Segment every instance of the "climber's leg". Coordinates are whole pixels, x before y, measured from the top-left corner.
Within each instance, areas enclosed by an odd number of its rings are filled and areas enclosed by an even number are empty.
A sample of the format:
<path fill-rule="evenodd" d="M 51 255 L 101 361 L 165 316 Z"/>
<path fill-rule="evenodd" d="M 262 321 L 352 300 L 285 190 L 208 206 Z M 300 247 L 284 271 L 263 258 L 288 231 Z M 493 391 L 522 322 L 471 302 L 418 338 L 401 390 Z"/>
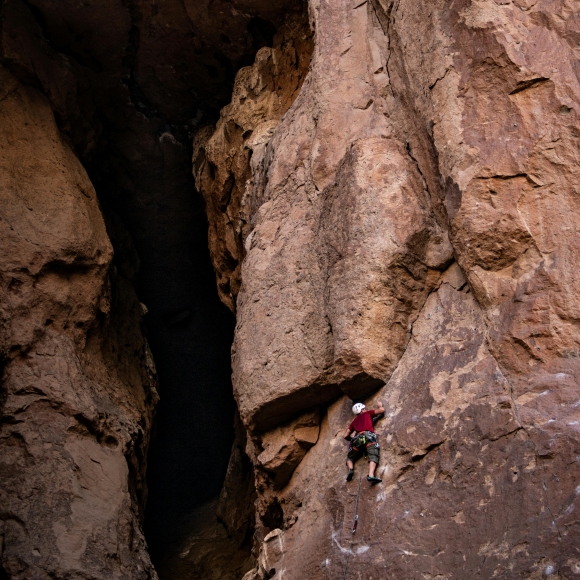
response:
<path fill-rule="evenodd" d="M 348 452 L 346 464 L 349 471 L 348 470 L 346 481 L 352 481 L 354 474 L 354 464 L 362 455 L 362 451 L 356 448 L 351 447 Z"/>
<path fill-rule="evenodd" d="M 375 471 L 379 461 L 379 448 L 377 444 L 373 444 L 367 447 L 367 451 L 369 458 L 369 474 L 367 480 L 372 483 L 378 483 L 382 481 L 381 479 L 375 476 Z"/>

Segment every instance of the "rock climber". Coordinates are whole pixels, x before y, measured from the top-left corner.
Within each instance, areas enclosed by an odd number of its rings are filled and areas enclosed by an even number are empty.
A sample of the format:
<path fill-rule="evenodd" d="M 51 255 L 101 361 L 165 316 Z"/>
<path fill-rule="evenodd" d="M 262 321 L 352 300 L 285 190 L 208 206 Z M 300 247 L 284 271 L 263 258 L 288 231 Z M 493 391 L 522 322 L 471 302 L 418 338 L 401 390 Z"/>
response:
<path fill-rule="evenodd" d="M 377 436 L 374 430 L 373 418 L 385 412 L 383 405 L 379 401 L 377 409 L 366 411 L 366 406 L 362 403 L 357 403 L 353 405 L 352 410 L 356 416 L 347 429 L 344 436 L 345 440 L 350 441 L 346 464 L 349 470 L 346 478 L 347 482 L 352 480 L 354 473 L 354 464 L 364 453 L 366 449 L 369 459 L 369 474 L 366 480 L 373 484 L 379 483 L 383 480 L 375 476 L 375 470 L 379 461 L 379 445 Z"/>

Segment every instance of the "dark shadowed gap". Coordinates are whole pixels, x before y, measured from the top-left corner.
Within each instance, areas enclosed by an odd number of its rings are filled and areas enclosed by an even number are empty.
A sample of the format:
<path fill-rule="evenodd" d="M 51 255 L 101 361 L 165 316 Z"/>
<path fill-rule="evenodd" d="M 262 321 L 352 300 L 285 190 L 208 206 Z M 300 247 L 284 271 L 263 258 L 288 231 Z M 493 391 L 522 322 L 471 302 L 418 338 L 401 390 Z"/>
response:
<path fill-rule="evenodd" d="M 135 187 L 132 191 L 103 183 L 98 185 L 106 212 L 114 216 L 120 226 L 115 230 L 109 217 L 109 232 L 116 248 L 116 265 L 127 276 L 134 275 L 136 257 L 131 259 L 123 229 L 129 232 L 140 262 L 134 283 L 140 300 L 147 308 L 144 324 L 158 373 L 160 398 L 148 456 L 147 477 L 149 491 L 145 516 L 145 534 L 153 561 L 157 562 L 181 540 L 190 518 L 198 506 L 219 495 L 223 483 L 233 441 L 233 419 L 235 407 L 231 382 L 230 348 L 233 339 L 234 317 L 218 298 L 215 276 L 210 260 L 207 239 L 207 222 L 201 197 L 195 189 L 191 172 L 191 152 L 168 134 L 159 136 L 158 156 L 138 167 L 125 166 L 124 170 Z M 93 178 L 99 184 L 99 176 Z"/>
<path fill-rule="evenodd" d="M 182 239 L 166 240 L 172 248 L 172 254 L 165 254 L 154 240 L 144 253 L 141 248 L 143 266 L 136 287 L 150 310 L 146 326 L 159 377 L 161 398 L 149 453 L 147 475 L 149 493 L 145 518 L 145 531 L 153 560 L 164 545 L 178 540 L 183 519 L 198 505 L 219 494 L 223 483 L 233 440 L 233 415 L 235 406 L 231 382 L 230 350 L 233 337 L 234 318 L 217 296 L 215 277 L 207 247 L 207 226 L 200 200 L 195 198 L 192 184 L 189 203 L 176 209 L 189 225 Z"/>

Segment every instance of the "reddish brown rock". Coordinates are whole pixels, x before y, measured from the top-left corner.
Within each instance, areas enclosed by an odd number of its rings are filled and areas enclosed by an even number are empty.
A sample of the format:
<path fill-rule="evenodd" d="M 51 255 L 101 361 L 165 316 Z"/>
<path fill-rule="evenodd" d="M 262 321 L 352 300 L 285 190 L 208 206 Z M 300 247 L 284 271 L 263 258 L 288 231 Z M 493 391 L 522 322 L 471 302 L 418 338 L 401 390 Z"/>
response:
<path fill-rule="evenodd" d="M 50 210 L 45 223 L 29 225 L 31 213 L 10 208 L 6 215 L 13 232 L 5 263 L 0 266 L 11 295 L 19 295 L 18 317 L 10 310 L 2 319 L 2 357 L 7 352 L 5 382 L 0 387 L 4 418 L 8 425 L 19 408 L 14 393 L 59 409 L 61 404 L 52 393 L 35 393 L 34 363 L 20 361 L 21 352 L 53 352 L 66 335 L 75 339 L 58 360 L 58 372 L 50 370 L 50 387 L 75 404 L 59 422 L 46 416 L 48 436 L 64 443 L 78 431 L 88 442 L 74 453 L 82 456 L 82 483 L 90 492 L 75 491 L 77 466 L 71 457 L 58 462 L 50 450 L 36 451 L 34 467 L 43 464 L 42 481 L 15 472 L 16 455 L 0 476 L 3 510 L 0 519 L 8 521 L 1 550 L 11 563 L 0 569 L 0 576 L 35 577 L 50 573 L 57 577 L 154 577 L 141 532 L 146 495 L 144 480 L 154 395 L 151 358 L 142 335 L 142 311 L 133 290 L 138 268 L 135 247 L 142 261 L 140 296 L 157 283 L 157 304 L 147 296 L 149 338 L 179 360 L 202 343 L 210 365 L 220 364 L 223 368 L 214 392 L 200 394 L 208 403 L 200 414 L 215 404 L 214 425 L 224 424 L 213 444 L 218 456 L 209 466 L 203 481 L 184 469 L 185 477 L 168 494 L 163 487 L 172 476 L 150 477 L 157 502 L 150 501 L 148 543 L 160 553 L 168 536 L 179 534 L 174 498 L 181 490 L 189 509 L 196 494 L 218 494 L 234 432 L 228 423 L 234 411 L 233 397 L 228 393 L 227 336 L 218 338 L 221 329 L 231 326 L 222 310 L 217 324 L 201 303 L 190 309 L 188 302 L 211 301 L 217 311 L 204 244 L 204 220 L 191 175 L 191 135 L 200 122 L 214 117 L 229 98 L 235 70 L 251 62 L 258 48 L 268 43 L 282 21 L 286 2 L 167 3 L 162 7 L 149 3 L 125 2 L 84 3 L 7 0 L 0 4 L 0 62 L 21 85 L 15 95 L 28 91 L 42 104 L 24 120 L 7 111 L 15 137 L 0 142 L 1 154 L 10 149 L 5 166 L 18 173 L 9 187 L 4 181 L 0 190 L 1 207 L 20 199 L 34 180 L 36 191 L 30 211 Z M 251 532 L 246 501 L 243 522 L 229 513 L 227 534 L 234 530 L 233 553 Z M 40 412 L 28 405 L 18 416 L 20 432 L 35 431 Z M 17 521 L 46 540 L 31 548 L 11 526 Z M 115 250 L 115 263 L 92 186 L 79 161 L 85 165 L 98 192 Z M 211 325 L 212 335 L 201 340 L 199 327 L 184 338 L 182 329 L 193 320 Z M 157 473 L 181 452 L 173 446 L 168 455 L 158 442 Z M 59 512 L 50 513 L 43 505 L 59 488 Z M 100 461 L 110 480 L 99 478 L 86 457 Z M 23 155 L 19 140 L 38 143 L 35 153 Z M 92 438 L 108 452 L 105 456 L 88 453 Z M 178 380 L 165 373 L 166 392 L 179 390 Z M 21 475 L 40 490 L 37 497 L 21 485 Z M 186 411 L 175 423 L 197 425 Z M 58 152 L 50 157 L 44 142 L 54 142 Z M 21 241 L 33 232 L 34 252 Z M 220 339 L 226 358 L 214 356 Z M 237 557 L 248 559 L 247 542 Z M 191 453 L 187 437 L 180 436 L 186 452 Z M 2 91 L 14 88 L 2 77 Z M 63 535 L 63 543 L 57 550 L 54 539 Z M 77 545 L 67 545 L 67 538 L 78 538 Z M 77 195 L 77 179 L 85 193 Z M 74 502 L 75 518 L 67 516 Z M 45 313 L 58 303 L 59 311 Z M 59 521 L 59 532 L 49 527 Z M 164 430 L 158 415 L 158 433 Z"/>
<path fill-rule="evenodd" d="M 0 519 L 8 521 L 1 552 L 11 561 L 0 573 L 16 577 L 35 575 L 110 577 L 154 576 L 141 532 L 146 495 L 144 478 L 154 396 L 151 358 L 142 335 L 141 307 L 131 286 L 136 283 L 150 310 L 147 326 L 164 374 L 166 409 L 177 408 L 177 443 L 165 454 L 160 435 L 151 461 L 163 475 L 149 474 L 154 501 L 149 501 L 148 540 L 160 563 L 165 548 L 180 532 L 182 509 L 219 493 L 231 446 L 234 401 L 228 386 L 227 345 L 231 323 L 222 310 L 214 321 L 204 301 L 219 309 L 212 291 L 204 240 L 205 223 L 191 173 L 191 135 L 199 124 L 213 118 L 230 97 L 235 70 L 251 62 L 259 47 L 271 44 L 276 28 L 283 23 L 288 2 L 169 2 L 162 6 L 137 2 L 84 3 L 7 0 L 0 5 L 0 62 L 21 85 L 18 91 L 31 91 L 43 105 L 24 122 L 10 111 L 6 113 L 17 137 L 0 143 L 12 155 L 4 161 L 11 172 L 19 168 L 17 186 L 1 184 L 2 206 L 19 199 L 33 179 L 37 192 L 31 212 L 48 206 L 50 220 L 36 233 L 27 210 L 8 215 L 13 233 L 6 282 L 15 296 L 22 283 L 17 318 L 11 310 L 2 319 L 2 354 L 8 357 L 0 396 L 6 423 L 13 420 L 14 393 L 36 400 L 29 391 L 38 387 L 18 354 L 35 348 L 56 349 L 62 334 L 75 337 L 50 380 L 53 390 L 76 403 L 69 415 L 87 428 L 70 426 L 68 415 L 47 429 L 52 439 L 66 441 L 74 429 L 114 449 L 107 456 L 85 453 L 103 464 L 110 481 L 99 479 L 86 495 L 74 495 L 76 463 L 71 459 L 57 463 L 50 451 L 36 452 L 34 466 L 46 462 L 38 495 L 18 496 L 21 475 L 15 472 L 13 457 L 0 477 L 7 506 Z M 213 545 L 244 563 L 253 529 L 248 510 L 253 495 L 241 501 L 237 484 L 250 482 L 248 460 L 239 449 L 230 465 L 247 467 L 245 475 L 227 480 L 239 495 L 219 505 L 244 507 L 218 516 L 225 522 Z M 220 365 L 214 392 L 195 394 L 205 402 L 196 415 L 176 402 L 180 377 L 166 370 L 182 358 L 188 359 L 181 377 L 189 389 L 194 368 L 207 380 L 208 367 Z M 204 412 L 204 426 L 221 426 L 214 439 L 215 460 L 207 465 L 204 481 L 182 465 L 179 446 L 195 461 L 206 455 L 190 442 Z M 98 192 L 116 254 L 114 262 L 93 189 L 78 160 L 84 164 Z M 32 549 L 11 526 L 21 520 L 23 533 L 34 528 L 46 540 Z M 34 431 L 39 415 L 33 406 L 18 415 L 20 432 Z M 61 512 L 52 515 L 41 506 L 59 487 Z M 82 173 L 82 188 L 92 205 L 84 197 L 60 195 L 66 183 L 76 193 L 77 172 Z M 39 142 L 35 155 L 22 155 L 19 139 Z M 34 231 L 34 252 L 26 250 L 19 237 Z M 43 391 L 36 395 L 57 409 L 61 403 Z M 50 157 L 42 144 L 48 140 L 62 151 Z M 64 246 L 51 247 L 57 228 Z M 60 525 L 74 502 L 75 517 Z M 83 459 L 83 474 L 98 475 Z M 61 310 L 44 316 L 54 300 Z M 185 475 L 175 486 L 171 475 L 177 471 Z M 135 247 L 143 263 L 137 283 L 138 263 Z M 204 320 L 211 336 L 201 337 Z M 160 412 L 157 433 L 165 431 Z M 197 563 L 203 555 L 194 551 L 191 559 Z M 67 538 L 78 538 L 78 545 L 67 545 Z M 57 550 L 55 537 L 66 536 Z M 46 527 L 59 521 L 59 532 Z M 60 175 L 61 165 L 74 176 Z M 93 502 L 92 491 L 98 494 L 100 505 Z M 3 89 L 13 90 L 3 77 Z M 194 386 L 201 391 L 198 374 Z"/>
<path fill-rule="evenodd" d="M 457 283 L 448 273 L 436 293 L 431 294 L 413 327 L 412 340 L 387 386 L 378 395 L 386 402 L 386 417 L 377 424 L 383 455 L 378 472 L 384 482 L 373 488 L 362 478 L 357 532 L 350 542 L 359 473 L 367 471 L 365 460 L 357 466 L 356 479 L 348 485 L 344 482 L 346 445 L 341 436 L 351 417 L 349 400 L 334 403 L 323 422 L 319 442 L 305 457 L 287 487 L 277 496 L 282 505 L 301 505 L 292 511 L 296 522 L 282 530 L 284 548 L 273 554 L 266 539 L 262 557 L 269 563 L 262 568 L 276 571 L 274 577 L 291 572 L 295 577 L 342 578 L 350 552 L 347 577 L 366 576 L 390 578 L 468 577 L 539 578 L 551 566 L 562 569 L 565 579 L 576 564 L 574 511 L 577 507 L 576 481 L 565 466 L 574 464 L 579 445 L 566 435 L 549 450 L 549 437 L 539 444 L 538 434 L 520 427 L 507 380 L 487 348 L 482 313 L 465 281 Z"/>
<path fill-rule="evenodd" d="M 89 571 L 92 578 L 155 578 L 140 528 L 139 511 L 145 501 L 144 463 L 153 406 L 156 400 L 154 367 L 147 345 L 139 330 L 141 307 L 130 287 L 109 270 L 112 252 L 94 190 L 82 166 L 59 133 L 49 103 L 39 91 L 24 87 L 3 68 L 0 119 L 2 216 L 0 222 L 3 252 L 0 267 L 2 318 L 1 351 L 3 372 L 2 425 L 0 437 L 2 572 L 10 578 L 82 577 Z"/>
<path fill-rule="evenodd" d="M 240 230 L 248 253 L 243 265 L 243 286 L 237 303 L 238 327 L 234 349 L 234 384 L 243 421 L 261 430 L 301 410 L 336 397 L 342 391 L 358 397 L 380 386 L 392 371 L 408 340 L 409 326 L 438 277 L 438 270 L 451 261 L 451 246 L 435 214 L 423 178 L 384 114 L 386 103 L 380 92 L 386 77 L 377 64 L 385 43 L 371 46 L 342 39 L 329 31 L 345 7 L 338 5 L 318 13 L 316 26 L 319 31 L 310 73 L 296 102 L 276 127 L 259 162 L 252 161 L 253 176 L 244 193 L 246 221 L 252 225 L 251 232 Z M 366 8 L 346 13 L 362 39 L 368 34 Z M 235 114 L 237 100 L 223 114 L 222 123 Z M 197 182 L 206 196 L 212 193 L 202 175 Z M 368 79 L 352 71 L 364 62 Z M 223 123 L 210 143 L 221 140 Z M 232 200 L 240 199 L 241 190 L 234 188 Z M 239 76 L 239 92 L 246 78 Z M 388 335 L 389 348 L 382 347 Z M 262 101 L 272 100 L 266 92 Z"/>
<path fill-rule="evenodd" d="M 315 411 L 304 415 L 287 425 L 281 426 L 265 434 L 261 441 L 262 452 L 258 455 L 257 460 L 260 466 L 271 476 L 275 488 L 278 489 L 285 486 L 293 472 L 302 460 L 309 449 L 317 442 L 319 435 L 319 427 L 320 417 Z"/>
<path fill-rule="evenodd" d="M 397 9 L 399 23 L 395 28 L 393 88 L 396 96 L 408 101 L 423 121 L 433 120 L 432 140 L 439 157 L 440 183 L 445 183 L 445 199 L 454 249 L 481 305 L 485 308 L 492 350 L 512 383 L 520 416 L 526 425 L 563 421 L 556 429 L 569 430 L 567 405 L 576 401 L 566 382 L 577 383 L 579 369 L 575 355 L 578 339 L 576 323 L 576 269 L 571 265 L 580 251 L 574 233 L 578 217 L 575 188 L 577 168 L 574 160 L 577 138 L 574 120 L 580 97 L 580 87 L 574 67 L 577 60 L 570 43 L 577 33 L 577 14 L 557 2 L 518 3 L 470 2 L 427 14 L 401 4 Z M 419 55 L 409 56 L 402 48 L 418 35 L 431 39 L 430 59 L 424 61 L 424 75 L 408 75 Z M 529 396 L 549 390 L 545 404 L 538 406 Z M 434 28 L 446 36 L 449 48 L 433 39 Z M 416 45 L 420 53 L 427 44 Z"/>
<path fill-rule="evenodd" d="M 479 1 L 418 3 L 405 1 L 321 2 L 309 3 L 315 43 L 310 71 L 298 97 L 268 141 L 261 164 L 252 166 L 245 245 L 233 362 L 235 390 L 242 418 L 252 434 L 249 452 L 257 468 L 259 553 L 257 566 L 246 578 L 342 578 L 349 557 L 349 576 L 392 578 L 571 578 L 580 572 L 577 550 L 578 410 L 577 237 L 576 120 L 580 95 L 576 72 L 577 10 L 564 2 Z M 263 469 L 261 448 L 292 413 L 301 413 L 341 395 L 363 396 L 383 385 L 376 397 L 387 403 L 387 416 L 380 424 L 383 484 L 371 489 L 363 482 L 359 527 L 351 547 L 349 540 L 357 484 L 344 483 L 344 444 L 340 436 L 350 420 L 350 399 L 343 397 L 329 407 L 318 438 L 281 491 Z"/>
<path fill-rule="evenodd" d="M 241 69 L 237 75 L 231 103 L 224 108 L 215 130 L 209 126 L 197 133 L 194 145 L 193 161 L 197 187 L 204 197 L 210 227 L 209 244 L 212 261 L 218 277 L 218 290 L 222 301 L 234 312 L 240 284 L 240 266 L 245 255 L 244 242 L 250 227 L 248 222 L 254 210 L 250 193 L 253 186 L 252 174 L 263 162 L 264 149 L 275 128 L 298 94 L 307 72 L 312 50 L 312 40 L 304 5 L 298 2 L 298 8 L 288 13 L 284 25 L 277 34 L 272 48 L 264 47 L 258 53 L 252 66 Z"/>
<path fill-rule="evenodd" d="M 153 368 L 140 329 L 140 307 L 128 284 L 110 268 L 111 250 L 90 181 L 56 126 L 52 113 L 84 159 L 112 167 L 109 178 L 144 211 L 160 201 L 158 190 L 175 193 L 185 179 L 164 190 L 165 175 L 179 174 L 186 151 L 180 143 L 197 126 L 208 101 L 225 102 L 230 70 L 246 62 L 260 36 L 273 33 L 266 19 L 280 27 L 274 43 L 238 74 L 232 99 L 216 125 L 195 135 L 194 172 L 210 218 L 210 246 L 221 298 L 238 316 L 233 356 L 234 389 L 248 440 L 239 432 L 220 503 L 206 506 L 164 571 L 169 575 L 234 578 L 253 564 L 238 549 L 251 535 L 251 459 L 256 493 L 255 565 L 245 579 L 284 578 L 573 578 L 580 574 L 578 547 L 579 369 L 577 143 L 579 10 L 571 2 L 550 0 L 471 0 L 419 3 L 406 0 L 311 0 L 308 6 L 278 2 L 245 2 L 87 5 L 32 1 L 45 17 L 36 21 L 29 9 L 14 0 L 2 4 L 2 197 L 2 228 L 0 346 L 2 365 L 2 574 L 12 577 L 154 578 L 137 519 L 145 494 L 142 480 L 154 392 Z M 343 431 L 351 419 L 352 397 L 385 402 L 387 416 L 377 424 L 382 450 L 378 487 L 362 482 L 357 533 L 351 536 L 358 482 L 345 483 Z"/>

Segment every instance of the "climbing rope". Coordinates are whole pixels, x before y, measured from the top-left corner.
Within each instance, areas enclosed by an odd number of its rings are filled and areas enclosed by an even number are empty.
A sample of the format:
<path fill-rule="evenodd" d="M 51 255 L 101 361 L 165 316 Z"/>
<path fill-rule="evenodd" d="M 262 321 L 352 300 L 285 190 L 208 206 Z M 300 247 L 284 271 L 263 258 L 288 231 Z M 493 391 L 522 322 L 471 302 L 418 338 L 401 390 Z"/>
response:
<path fill-rule="evenodd" d="M 348 549 L 343 578 L 343 580 L 346 580 L 347 575 L 350 556 L 352 552 L 352 546 L 353 538 L 357 528 L 358 522 L 358 506 L 360 494 L 362 475 L 364 470 L 359 468 L 360 473 L 359 477 L 358 488 L 355 502 L 354 513 L 353 526 L 351 531 L 351 535 Z"/>

